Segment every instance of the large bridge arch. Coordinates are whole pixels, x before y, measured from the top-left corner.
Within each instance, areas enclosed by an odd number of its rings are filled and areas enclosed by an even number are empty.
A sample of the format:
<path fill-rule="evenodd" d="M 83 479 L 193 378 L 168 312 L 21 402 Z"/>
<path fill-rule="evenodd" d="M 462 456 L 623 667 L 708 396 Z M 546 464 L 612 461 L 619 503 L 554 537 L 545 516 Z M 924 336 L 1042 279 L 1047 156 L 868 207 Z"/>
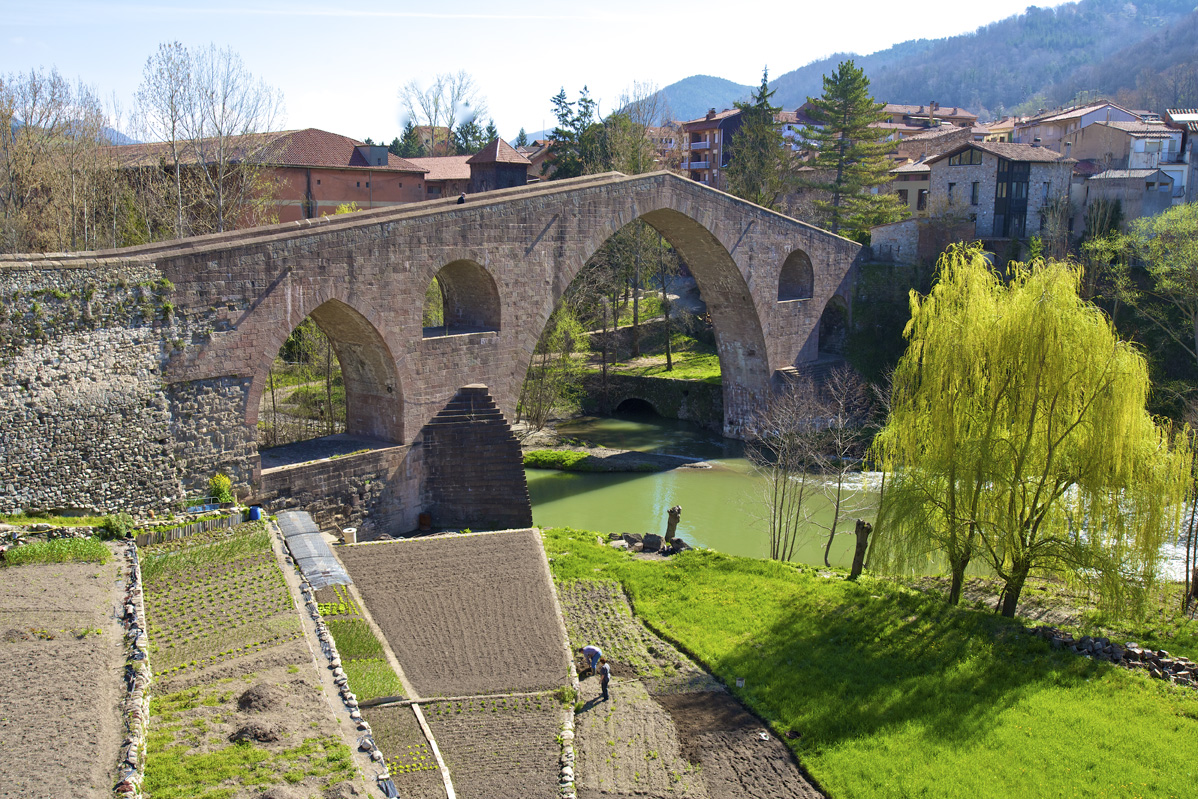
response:
<path fill-rule="evenodd" d="M 575 250 L 560 260 L 552 291 L 540 308 L 539 323 L 531 326 L 534 337 L 521 343 L 525 355 L 521 377 L 526 372 L 537 340 L 569 285 L 607 240 L 628 224 L 640 219 L 652 227 L 677 250 L 694 276 L 711 316 L 720 362 L 724 396 L 724 430 L 727 435 L 738 436 L 769 393 L 772 375 L 762 322 L 762 315 L 742 270 L 729 251 L 737 242 L 725 243 L 718 238 L 718 233 L 687 213 L 688 209 L 671 204 L 657 206 L 632 216 L 629 209 L 622 208 L 595 226 Z M 664 200 L 675 199 L 668 194 Z"/>

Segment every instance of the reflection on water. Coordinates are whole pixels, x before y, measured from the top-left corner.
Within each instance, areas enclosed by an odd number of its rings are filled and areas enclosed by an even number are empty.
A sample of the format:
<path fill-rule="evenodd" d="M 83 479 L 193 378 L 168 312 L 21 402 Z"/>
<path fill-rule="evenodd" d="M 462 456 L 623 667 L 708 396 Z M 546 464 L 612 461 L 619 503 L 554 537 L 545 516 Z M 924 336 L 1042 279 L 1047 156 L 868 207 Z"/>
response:
<path fill-rule="evenodd" d="M 586 417 L 558 429 L 563 436 L 581 439 L 601 446 L 706 459 L 714 465 L 711 469 L 682 468 L 656 473 L 581 474 L 542 470 L 527 470 L 535 524 L 545 527 L 566 526 L 603 532 L 665 532 L 667 508 L 681 504 L 683 511 L 678 533 L 690 543 L 738 555 L 765 557 L 768 553 L 767 527 L 765 523 L 764 482 L 756 476 L 743 454 L 743 445 L 686 422 L 642 417 Z M 796 550 L 795 561 L 822 565 L 824 545 L 832 512 L 827 502 L 818 497 L 804 543 Z M 850 533 L 836 536 L 831 553 L 833 565 L 849 566 L 853 550 L 852 519 L 839 525 Z M 869 491 L 855 490 L 849 493 L 854 505 L 869 499 Z M 861 515 L 872 521 L 873 510 Z"/>

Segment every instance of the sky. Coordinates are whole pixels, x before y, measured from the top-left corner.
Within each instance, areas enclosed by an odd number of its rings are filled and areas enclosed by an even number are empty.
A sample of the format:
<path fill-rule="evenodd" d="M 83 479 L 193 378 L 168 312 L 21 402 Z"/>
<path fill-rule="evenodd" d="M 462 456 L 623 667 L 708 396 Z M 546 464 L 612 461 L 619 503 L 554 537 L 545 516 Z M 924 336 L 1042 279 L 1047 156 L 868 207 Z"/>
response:
<path fill-rule="evenodd" d="M 523 126 L 529 133 L 554 126 L 551 98 L 564 88 L 572 101 L 585 84 L 606 114 L 635 82 L 652 82 L 661 88 L 691 75 L 710 74 L 750 86 L 759 83 L 763 66 L 775 77 L 836 52 L 870 53 L 908 39 L 954 36 L 1025 10 L 1028 0 L 992 0 L 986 4 L 943 0 L 922 0 L 918 14 L 903 13 L 883 0 L 843 0 L 837 3 L 802 3 L 795 0 L 673 0 L 607 0 L 603 2 L 393 2 L 378 0 L 346 9 L 302 0 L 250 0 L 129 2 L 0 0 L 0 76 L 55 68 L 69 81 L 81 80 L 127 119 L 147 59 L 161 43 L 177 40 L 189 48 L 232 47 L 255 76 L 282 91 L 286 108 L 281 130 L 316 127 L 360 139 L 388 141 L 401 132 L 405 118 L 399 98 L 399 88 L 413 80 L 425 87 L 440 73 L 471 73 L 503 138 L 512 139 Z"/>

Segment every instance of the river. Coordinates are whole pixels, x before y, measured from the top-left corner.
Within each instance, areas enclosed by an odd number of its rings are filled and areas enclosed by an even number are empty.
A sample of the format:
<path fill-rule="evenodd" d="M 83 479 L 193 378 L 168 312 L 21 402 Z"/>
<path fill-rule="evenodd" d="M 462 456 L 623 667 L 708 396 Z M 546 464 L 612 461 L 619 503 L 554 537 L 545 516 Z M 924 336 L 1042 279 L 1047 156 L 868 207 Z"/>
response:
<path fill-rule="evenodd" d="M 740 442 L 729 440 L 689 423 L 652 416 L 619 417 L 584 417 L 558 427 L 561 436 L 584 440 L 600 446 L 697 458 L 712 464 L 710 469 L 681 468 L 655 473 L 577 473 L 531 469 L 526 471 L 535 524 L 543 527 L 566 526 L 603 532 L 665 533 L 667 509 L 675 504 L 683 507 L 678 532 L 688 543 L 738 555 L 767 557 L 768 537 L 763 496 L 764 481 L 755 475 Z M 799 562 L 822 565 L 827 525 L 831 518 L 830 505 L 820 497 L 812 506 L 816 514 L 793 558 Z M 872 506 L 842 521 L 831 551 L 831 564 L 847 567 L 851 561 L 854 538 L 852 534 L 853 521 L 858 515 L 872 522 Z M 848 496 L 851 507 L 871 502 L 875 494 L 859 490 L 860 477 Z"/>

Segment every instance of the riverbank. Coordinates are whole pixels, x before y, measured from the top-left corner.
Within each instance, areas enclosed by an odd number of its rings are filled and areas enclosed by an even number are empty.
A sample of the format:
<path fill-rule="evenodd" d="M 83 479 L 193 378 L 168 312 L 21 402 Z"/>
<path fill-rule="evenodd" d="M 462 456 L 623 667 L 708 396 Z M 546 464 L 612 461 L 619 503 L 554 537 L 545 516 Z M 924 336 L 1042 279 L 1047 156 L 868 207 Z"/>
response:
<path fill-rule="evenodd" d="M 850 583 L 841 572 L 700 551 L 684 553 L 664 563 L 644 562 L 596 543 L 595 533 L 556 528 L 545 532 L 545 545 L 557 581 L 615 579 L 630 598 L 637 617 L 706 666 L 735 696 L 766 721 L 829 795 L 863 797 L 914 795 L 931 797 L 1088 796 L 1188 796 L 1198 749 L 1198 692 L 1052 647 L 1020 620 L 1004 619 L 987 610 L 946 605 L 942 597 L 869 575 Z M 1168 649 L 1192 657 L 1196 652 L 1176 637 Z"/>
<path fill-rule="evenodd" d="M 520 436 L 525 468 L 550 469 L 575 472 L 611 473 L 623 472 L 640 473 L 658 472 L 681 468 L 711 469 L 711 464 L 699 458 L 597 446 L 587 442 L 561 436 L 554 427 L 532 432 L 526 428 L 515 432 Z"/>

